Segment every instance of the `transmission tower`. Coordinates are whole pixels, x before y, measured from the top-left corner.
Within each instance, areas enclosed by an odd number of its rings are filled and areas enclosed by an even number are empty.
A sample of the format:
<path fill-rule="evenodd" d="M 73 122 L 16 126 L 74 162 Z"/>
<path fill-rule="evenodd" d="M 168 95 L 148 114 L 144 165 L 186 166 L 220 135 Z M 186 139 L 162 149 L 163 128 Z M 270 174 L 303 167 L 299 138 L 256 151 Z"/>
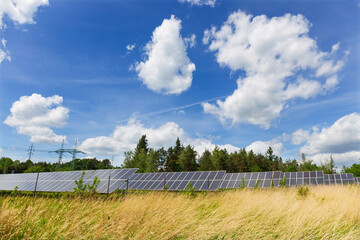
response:
<path fill-rule="evenodd" d="M 33 154 L 34 151 L 35 153 L 35 149 L 32 143 L 31 145 L 27 151 L 28 153 L 28 160 L 31 160 L 31 158 Z"/>
<path fill-rule="evenodd" d="M 77 138 L 75 141 L 75 145 L 73 149 L 65 149 L 64 146 L 64 139 L 62 142 L 61 148 L 55 151 L 48 151 L 50 152 L 54 152 L 58 154 L 59 154 L 59 158 L 57 168 L 56 166 L 56 170 L 59 170 L 61 165 L 62 160 L 64 153 L 68 153 L 72 154 L 72 160 L 76 159 L 76 154 L 79 153 L 85 154 L 85 153 L 76 149 L 77 145 Z M 74 161 L 73 161 L 72 162 L 72 169 L 74 169 Z"/>

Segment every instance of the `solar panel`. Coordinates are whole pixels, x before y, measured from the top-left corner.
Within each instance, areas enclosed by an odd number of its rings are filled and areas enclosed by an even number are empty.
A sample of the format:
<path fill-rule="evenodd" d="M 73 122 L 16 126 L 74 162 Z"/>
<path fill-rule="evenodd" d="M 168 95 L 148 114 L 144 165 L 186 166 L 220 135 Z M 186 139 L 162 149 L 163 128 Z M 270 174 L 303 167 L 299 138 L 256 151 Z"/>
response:
<path fill-rule="evenodd" d="M 354 178 L 352 173 L 346 173 L 342 174 L 324 174 L 324 182 L 326 185 L 337 184 L 341 185 L 352 184 L 357 180 Z"/>
<path fill-rule="evenodd" d="M 281 172 L 279 171 L 275 171 L 273 172 L 258 172 L 236 173 L 226 173 L 224 179 L 221 184 L 219 188 L 233 188 L 248 187 L 252 188 L 256 186 L 257 184 L 257 187 L 262 187 L 279 186 L 279 185 L 281 178 Z"/>
<path fill-rule="evenodd" d="M 309 171 L 307 172 L 288 172 L 282 173 L 282 178 L 283 180 L 285 176 L 285 185 L 288 186 L 310 185 L 312 185 L 323 184 L 324 180 L 324 176 L 323 171 Z"/>
<path fill-rule="evenodd" d="M 134 174 L 128 181 L 127 185 L 128 189 L 137 190 L 160 190 L 164 189 L 173 190 L 184 190 L 188 187 L 190 182 L 192 187 L 195 187 L 195 190 L 214 190 L 218 189 L 221 182 L 225 174 L 225 171 L 202 171 L 200 172 L 170 172 L 148 173 L 142 173 Z M 124 184 L 120 187 L 124 190 Z"/>
<path fill-rule="evenodd" d="M 128 178 L 134 174 L 139 169 L 104 169 L 102 170 L 71 171 L 55 172 L 43 172 L 39 174 L 37 185 L 36 184 L 37 173 L 11 174 L 0 174 L 0 190 L 14 190 L 15 186 L 18 186 L 18 191 L 34 191 L 36 186 L 36 191 L 55 192 L 63 192 L 74 191 L 74 187 L 76 187 L 75 180 L 79 180 L 83 172 L 85 172 L 83 184 L 92 184 L 96 175 L 100 181 L 100 182 L 96 190 L 101 193 L 106 193 L 109 186 L 109 193 L 113 192 L 116 189 Z"/>
<path fill-rule="evenodd" d="M 37 173 L 19 173 L 15 174 L 0 174 L 0 190 L 7 190 L 9 191 L 14 190 L 15 186 L 16 188 L 17 186 L 19 191 L 32 191 L 34 190 L 37 176 Z"/>

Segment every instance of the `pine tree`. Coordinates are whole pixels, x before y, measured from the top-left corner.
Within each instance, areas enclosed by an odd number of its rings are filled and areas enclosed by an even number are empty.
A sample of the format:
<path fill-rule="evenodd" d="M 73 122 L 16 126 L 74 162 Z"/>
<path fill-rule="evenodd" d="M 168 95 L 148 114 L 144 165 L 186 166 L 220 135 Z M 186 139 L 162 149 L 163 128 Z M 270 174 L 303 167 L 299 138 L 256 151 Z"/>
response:
<path fill-rule="evenodd" d="M 196 162 L 196 156 L 197 154 L 195 150 L 189 145 L 180 153 L 179 158 L 180 171 L 196 171 L 198 167 L 198 165 Z"/>
<path fill-rule="evenodd" d="M 202 171 L 210 171 L 214 169 L 212 164 L 211 157 L 211 152 L 207 150 L 206 149 L 200 158 L 199 161 L 199 170 Z"/>

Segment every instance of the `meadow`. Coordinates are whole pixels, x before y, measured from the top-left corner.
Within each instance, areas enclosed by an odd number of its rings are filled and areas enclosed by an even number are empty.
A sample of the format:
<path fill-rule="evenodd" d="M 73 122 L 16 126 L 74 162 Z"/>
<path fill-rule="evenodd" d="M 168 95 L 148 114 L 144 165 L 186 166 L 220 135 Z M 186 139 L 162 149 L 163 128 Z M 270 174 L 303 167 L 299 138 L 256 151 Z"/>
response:
<path fill-rule="evenodd" d="M 65 195 L 61 196 L 43 195 L 3 194 L 0 198 L 0 239 L 360 239 L 360 188 L 356 186 L 323 186 L 309 186 L 309 192 L 299 192 L 298 188 L 241 189 L 235 190 L 204 193 L 197 193 L 195 197 L 188 193 L 165 192 L 129 192 L 125 194 L 112 194 L 108 196 L 83 196 Z"/>

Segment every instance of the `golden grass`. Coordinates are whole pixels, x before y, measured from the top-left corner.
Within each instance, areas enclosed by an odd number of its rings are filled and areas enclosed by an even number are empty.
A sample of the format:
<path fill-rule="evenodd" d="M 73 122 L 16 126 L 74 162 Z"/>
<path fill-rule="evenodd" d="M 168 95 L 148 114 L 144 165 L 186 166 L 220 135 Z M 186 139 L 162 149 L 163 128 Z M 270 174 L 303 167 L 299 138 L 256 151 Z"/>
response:
<path fill-rule="evenodd" d="M 149 192 L 145 194 L 129 193 L 122 199 L 67 198 L 63 197 L 55 198 L 20 196 L 6 196 L 0 197 L 0 239 L 7 239 L 181 239 L 355 239 L 360 239 L 360 188 L 355 186 L 315 186 L 310 188 L 310 194 L 305 197 L 298 197 L 296 188 L 284 189 L 250 189 L 212 193 L 204 195 L 200 194 L 193 198 L 185 194 L 166 192 Z"/>

